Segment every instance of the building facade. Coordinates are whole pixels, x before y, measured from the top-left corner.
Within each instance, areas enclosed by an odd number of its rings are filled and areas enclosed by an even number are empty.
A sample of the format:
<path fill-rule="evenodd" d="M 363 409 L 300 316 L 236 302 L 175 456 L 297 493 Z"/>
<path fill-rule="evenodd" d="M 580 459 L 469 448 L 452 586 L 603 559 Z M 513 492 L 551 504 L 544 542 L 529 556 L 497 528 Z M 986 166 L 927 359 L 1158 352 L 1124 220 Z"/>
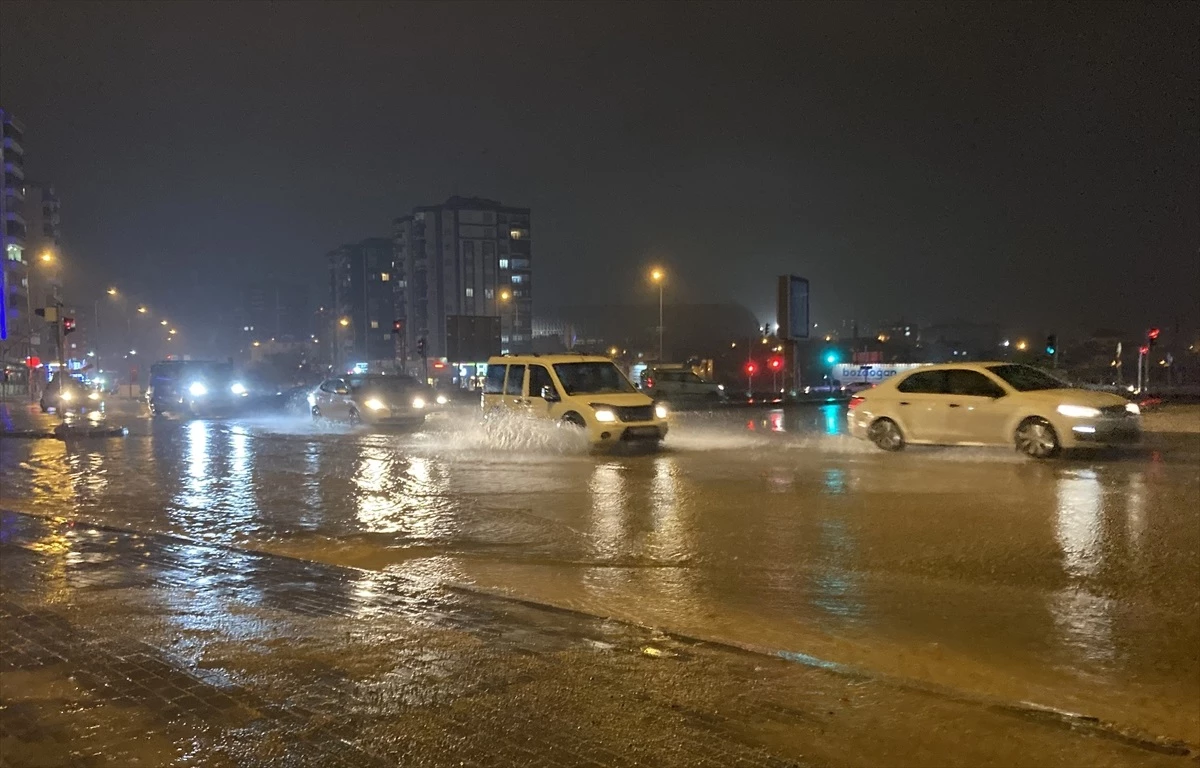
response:
<path fill-rule="evenodd" d="M 531 352 L 533 299 L 531 218 L 529 208 L 509 207 L 492 200 L 453 196 L 441 205 L 418 207 L 409 215 L 395 219 L 393 231 L 394 258 L 400 279 L 395 283 L 397 316 L 404 320 L 404 347 L 414 359 L 420 342 L 424 341 L 427 355 L 436 359 L 447 355 L 447 318 L 454 315 L 500 317 L 502 352 Z"/>
<path fill-rule="evenodd" d="M 0 197 L 0 256 L 3 260 L 0 266 L 0 363 L 7 367 L 23 360 L 27 353 L 29 326 L 28 310 L 29 304 L 28 281 L 29 273 L 26 249 L 27 226 L 22 214 L 25 204 L 25 155 L 22 143 L 24 138 L 23 126 L 8 112 L 0 108 L 0 123 L 2 127 L 2 141 L 0 145 L 0 163 L 3 167 L 3 188 Z"/>
<path fill-rule="evenodd" d="M 403 293 L 397 291 L 395 285 L 399 276 L 394 260 L 392 239 L 386 238 L 369 238 L 357 243 L 344 245 L 328 254 L 330 265 L 330 289 L 331 327 L 324 332 L 333 339 L 334 368 L 340 370 L 364 364 L 373 370 L 392 370 L 403 355 L 402 340 L 393 331 L 393 321 L 404 318 L 402 305 L 397 304 Z"/>
<path fill-rule="evenodd" d="M 242 331 L 251 341 L 277 340 L 278 342 L 297 341 L 307 342 L 313 334 L 313 309 L 310 305 L 308 288 L 300 284 L 276 280 L 263 280 L 248 284 L 243 289 L 240 316 Z"/>

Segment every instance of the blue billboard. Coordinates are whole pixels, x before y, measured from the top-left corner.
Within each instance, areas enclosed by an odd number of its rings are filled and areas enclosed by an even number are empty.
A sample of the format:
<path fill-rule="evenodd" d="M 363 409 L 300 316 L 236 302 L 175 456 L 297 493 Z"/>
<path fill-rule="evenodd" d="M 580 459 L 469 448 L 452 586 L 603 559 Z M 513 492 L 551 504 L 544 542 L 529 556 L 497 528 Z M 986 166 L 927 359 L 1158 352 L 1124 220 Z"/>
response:
<path fill-rule="evenodd" d="M 793 275 L 785 275 L 778 278 L 778 296 L 777 319 L 779 328 L 778 335 L 781 339 L 791 339 L 800 340 L 809 338 L 809 280 Z"/>

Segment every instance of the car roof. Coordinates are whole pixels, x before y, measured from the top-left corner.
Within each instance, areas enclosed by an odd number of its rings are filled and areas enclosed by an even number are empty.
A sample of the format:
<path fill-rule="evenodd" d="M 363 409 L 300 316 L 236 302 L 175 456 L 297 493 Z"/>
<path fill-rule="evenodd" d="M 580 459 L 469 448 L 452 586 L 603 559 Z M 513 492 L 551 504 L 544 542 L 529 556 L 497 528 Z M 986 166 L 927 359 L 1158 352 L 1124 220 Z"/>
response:
<path fill-rule="evenodd" d="M 555 354 L 553 355 L 514 355 L 494 356 L 488 359 L 488 365 L 525 364 L 538 363 L 552 365 L 566 363 L 612 363 L 611 359 L 606 356 L 574 354 Z"/>

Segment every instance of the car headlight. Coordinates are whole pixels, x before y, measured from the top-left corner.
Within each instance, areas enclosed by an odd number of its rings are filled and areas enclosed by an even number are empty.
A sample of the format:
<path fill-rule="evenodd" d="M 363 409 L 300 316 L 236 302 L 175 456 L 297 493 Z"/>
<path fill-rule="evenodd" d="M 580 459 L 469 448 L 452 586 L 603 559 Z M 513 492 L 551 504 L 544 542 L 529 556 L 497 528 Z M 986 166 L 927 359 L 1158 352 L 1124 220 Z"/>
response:
<path fill-rule="evenodd" d="M 200 382 L 193 382 L 188 389 L 189 393 L 194 397 L 200 397 L 206 395 L 208 391 L 206 386 Z"/>
<path fill-rule="evenodd" d="M 662 405 L 655 405 L 655 414 L 658 419 L 666 419 L 668 416 L 668 410 L 666 406 Z"/>
<path fill-rule="evenodd" d="M 595 412 L 595 417 L 598 422 L 607 423 L 616 421 L 616 415 L 611 409 L 597 409 Z"/>
<path fill-rule="evenodd" d="M 65 390 L 60 393 L 60 397 L 62 401 L 69 402 L 75 398 L 72 392 L 68 390 Z"/>
<path fill-rule="evenodd" d="M 412 401 L 412 408 L 417 409 L 422 409 L 426 406 L 426 401 L 421 397 L 415 397 Z"/>
<path fill-rule="evenodd" d="M 1125 411 L 1133 415 L 1140 415 L 1140 408 L 1137 404 L 1131 403 L 1127 403 L 1125 406 Z"/>
<path fill-rule="evenodd" d="M 718 384 L 717 387 L 718 391 L 722 391 L 723 392 L 725 390 L 725 386 L 722 384 Z"/>
<path fill-rule="evenodd" d="M 247 394 L 247 389 L 243 384 L 239 382 L 235 382 L 230 389 L 231 393 L 237 395 L 243 395 Z"/>
<path fill-rule="evenodd" d="M 1067 404 L 1057 406 L 1057 412 L 1062 415 L 1071 418 L 1094 418 L 1100 416 L 1100 410 L 1096 408 L 1091 407 Z"/>
<path fill-rule="evenodd" d="M 386 408 L 385 404 L 377 398 L 372 398 L 367 400 L 364 404 L 370 410 L 376 411 Z"/>
<path fill-rule="evenodd" d="M 435 402 L 439 405 L 444 405 L 448 403 L 448 398 L 444 395 L 438 395 Z"/>
<path fill-rule="evenodd" d="M 88 396 L 88 400 L 96 401 L 100 399 L 100 394 L 97 392 L 91 392 Z"/>

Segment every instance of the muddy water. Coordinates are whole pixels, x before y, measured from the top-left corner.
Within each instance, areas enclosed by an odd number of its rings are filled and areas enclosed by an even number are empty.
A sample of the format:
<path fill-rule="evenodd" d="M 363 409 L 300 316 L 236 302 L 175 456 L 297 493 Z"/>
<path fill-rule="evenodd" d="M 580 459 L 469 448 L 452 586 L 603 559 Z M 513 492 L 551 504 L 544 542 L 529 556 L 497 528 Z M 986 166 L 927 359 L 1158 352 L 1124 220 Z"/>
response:
<path fill-rule="evenodd" d="M 137 422 L 127 440 L 89 444 L 6 441 L 0 454 L 4 506 L 368 568 L 392 570 L 420 581 L 458 583 L 781 653 L 808 663 L 830 662 L 1006 701 L 1028 701 L 1101 717 L 1138 732 L 1200 743 L 1200 581 L 1200 470 L 1195 439 L 1173 439 L 1132 454 L 1034 464 L 1005 451 L 930 449 L 885 456 L 841 434 L 842 411 L 833 405 L 803 410 L 683 416 L 661 452 L 597 455 L 563 432 L 514 422 L 482 429 L 466 416 L 447 419 L 413 435 L 356 432 L 277 417 L 221 422 Z"/>

